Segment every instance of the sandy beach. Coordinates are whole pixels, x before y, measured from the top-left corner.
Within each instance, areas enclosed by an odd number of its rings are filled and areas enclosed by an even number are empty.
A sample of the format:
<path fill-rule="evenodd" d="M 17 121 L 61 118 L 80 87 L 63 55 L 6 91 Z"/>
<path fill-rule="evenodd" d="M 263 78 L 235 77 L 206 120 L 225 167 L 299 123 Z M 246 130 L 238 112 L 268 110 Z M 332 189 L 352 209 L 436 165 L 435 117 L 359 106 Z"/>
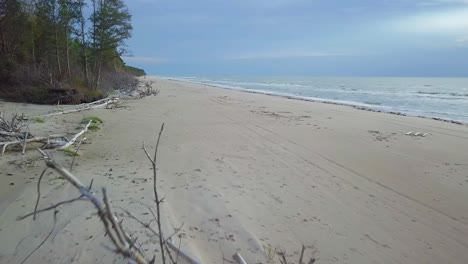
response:
<path fill-rule="evenodd" d="M 99 116 L 105 122 L 100 130 L 86 134 L 87 144 L 82 146 L 73 172 L 85 182 L 93 181 L 98 194 L 101 187 L 106 186 L 117 212 L 124 220 L 125 230 L 134 232 L 149 256 L 157 247 L 155 238 L 137 223 L 123 214 L 122 208 L 127 209 L 148 223 L 152 217 L 141 203 L 153 205 L 150 165 L 142 149 L 143 140 L 150 146 L 154 146 L 161 124 L 165 123 L 158 156 L 160 192 L 165 197 L 162 222 L 166 234 L 183 224 L 181 248 L 203 263 L 223 263 L 223 255 L 229 259 L 238 251 L 250 263 L 267 263 L 267 249 L 283 249 L 291 259 L 297 261 L 302 244 L 307 247 L 306 255 L 315 257 L 319 263 L 468 263 L 468 126 L 419 118 L 364 111 L 345 106 L 309 102 L 154 78 L 158 96 L 125 101 L 126 109 L 100 109 L 47 118 L 45 124 L 32 124 L 30 129 L 38 134 L 74 133 L 82 127 L 79 123 L 82 118 L 91 115 Z M 45 167 L 38 153 L 31 149 L 24 155 L 9 151 L 0 160 L 0 263 L 20 263 L 47 235 L 53 226 L 53 212 L 41 214 L 37 220 L 15 221 L 16 217 L 31 212 L 34 207 L 38 177 Z M 110 245 L 93 207 L 86 201 L 60 207 L 55 228 L 50 238 L 26 263 L 128 263 L 105 247 Z M 77 191 L 50 171 L 42 183 L 40 208 L 77 196 Z M 53 107 L 0 102 L 0 111 L 40 114 L 50 111 Z M 53 152 L 54 158 L 68 167 L 72 159 L 61 152 Z M 426 137 L 405 135 L 409 131 L 427 133 Z"/>

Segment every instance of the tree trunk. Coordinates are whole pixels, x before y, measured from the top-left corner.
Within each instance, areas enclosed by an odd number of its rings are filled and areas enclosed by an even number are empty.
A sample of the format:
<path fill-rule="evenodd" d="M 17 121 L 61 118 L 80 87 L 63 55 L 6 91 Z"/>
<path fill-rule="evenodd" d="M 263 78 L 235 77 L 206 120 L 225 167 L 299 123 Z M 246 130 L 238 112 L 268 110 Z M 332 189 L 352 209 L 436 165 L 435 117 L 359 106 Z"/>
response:
<path fill-rule="evenodd" d="M 60 62 L 59 50 L 58 37 L 57 28 L 55 24 L 55 36 L 56 52 L 56 60 L 59 79 L 61 78 L 62 74 L 62 72 Z"/>
<path fill-rule="evenodd" d="M 97 3 L 95 2 L 98 0 L 93 0 L 93 45 L 93 54 L 94 60 L 92 72 L 93 76 L 92 84 L 92 89 L 96 89 L 96 82 L 97 62 L 97 44 L 96 42 L 97 30 L 96 19 L 97 21 L 96 13 L 97 9 L 96 7 Z"/>
<path fill-rule="evenodd" d="M 0 51 L 1 55 L 6 56 L 6 50 L 5 37 L 3 31 L 3 27 L 0 23 L 0 27 L 1 43 L 2 43 Z"/>
<path fill-rule="evenodd" d="M 85 21 L 83 13 L 83 4 L 84 6 L 83 0 L 81 0 L 80 3 L 80 11 L 81 17 L 80 21 L 81 27 L 81 40 L 83 56 L 83 63 L 85 79 L 85 86 L 88 86 L 89 84 L 89 77 L 88 66 L 87 51 L 86 47 L 85 30 Z"/>
<path fill-rule="evenodd" d="M 100 34 L 100 40 L 99 47 L 96 47 L 95 66 L 95 74 L 96 74 L 95 78 L 95 82 L 94 89 L 98 89 L 100 81 L 103 61 L 103 55 L 104 31 L 103 26 L 105 17 L 104 16 L 104 12 L 105 8 L 106 0 L 100 0 L 100 27 L 101 25 Z M 99 59 L 97 59 L 97 58 L 99 54 Z"/>
<path fill-rule="evenodd" d="M 53 20 L 54 26 L 55 44 L 56 62 L 57 63 L 58 77 L 60 79 L 62 75 L 62 72 L 60 62 L 59 50 L 58 31 L 57 25 L 56 10 L 56 4 L 54 0 L 53 7 Z"/>
<path fill-rule="evenodd" d="M 71 84 L 72 79 L 71 75 L 70 62 L 69 50 L 70 52 L 69 44 L 68 29 L 67 27 L 65 31 L 66 43 L 66 58 L 67 66 L 68 78 Z"/>
<path fill-rule="evenodd" d="M 35 46 L 35 39 L 33 26 L 31 26 L 31 33 L 32 55 L 32 63 L 35 70 L 36 67 L 36 63 Z"/>
<path fill-rule="evenodd" d="M 100 81 L 101 75 L 102 63 L 99 63 L 99 64 L 96 80 L 96 85 L 95 89 L 98 89 Z"/>

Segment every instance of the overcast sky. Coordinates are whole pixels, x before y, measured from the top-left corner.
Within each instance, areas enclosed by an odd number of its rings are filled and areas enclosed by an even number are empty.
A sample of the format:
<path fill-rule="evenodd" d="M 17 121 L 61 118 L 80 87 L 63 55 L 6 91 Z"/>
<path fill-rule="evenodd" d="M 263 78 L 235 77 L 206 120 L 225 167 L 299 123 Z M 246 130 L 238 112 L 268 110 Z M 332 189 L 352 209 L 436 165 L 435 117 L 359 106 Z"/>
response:
<path fill-rule="evenodd" d="M 132 56 L 124 58 L 128 64 L 144 68 L 148 74 L 171 76 L 239 76 L 250 75 L 315 76 L 468 76 L 468 0 L 125 0 L 133 16 L 134 35 L 127 43 Z"/>

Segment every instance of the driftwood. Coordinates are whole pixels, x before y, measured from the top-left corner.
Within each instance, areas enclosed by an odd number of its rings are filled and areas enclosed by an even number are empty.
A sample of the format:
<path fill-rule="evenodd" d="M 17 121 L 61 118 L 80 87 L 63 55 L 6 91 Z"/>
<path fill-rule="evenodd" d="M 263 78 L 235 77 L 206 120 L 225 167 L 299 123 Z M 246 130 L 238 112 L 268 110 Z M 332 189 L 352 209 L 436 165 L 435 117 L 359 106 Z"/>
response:
<path fill-rule="evenodd" d="M 61 135 L 49 135 L 51 136 L 43 137 L 39 137 L 29 138 L 18 140 L 11 141 L 7 142 L 0 142 L 0 147 L 3 146 L 2 151 L 2 157 L 8 146 L 19 145 L 23 145 L 23 149 L 25 149 L 25 144 L 28 143 L 34 142 L 41 143 L 45 144 L 44 147 L 52 147 L 64 145 L 69 140 L 66 140 L 65 136 Z M 55 140 L 57 139 L 63 139 L 61 140 Z"/>
<path fill-rule="evenodd" d="M 38 117 L 45 117 L 59 115 L 66 114 L 88 110 L 89 110 L 105 106 L 115 103 L 119 99 L 114 97 L 109 97 L 111 98 L 107 98 L 95 101 L 90 103 L 77 105 L 74 109 L 63 111 L 41 115 L 35 116 Z"/>
<path fill-rule="evenodd" d="M 81 137 L 85 133 L 89 130 L 88 129 L 92 122 L 92 120 L 90 120 L 83 130 L 82 130 L 76 134 L 69 140 L 63 135 L 52 135 L 45 137 L 38 137 L 28 138 L 29 133 L 20 133 L 22 137 L 17 137 L 17 139 L 12 141 L 0 142 L 0 147 L 2 147 L 2 151 L 1 155 L 3 156 L 8 146 L 22 145 L 22 153 L 24 154 L 26 150 L 26 144 L 33 142 L 40 143 L 44 144 L 42 148 L 54 148 L 58 147 L 60 151 L 69 147 L 75 143 L 77 139 Z"/>
<path fill-rule="evenodd" d="M 5 132 L 6 133 L 1 135 L 6 135 L 9 133 L 19 133 L 23 128 L 28 126 L 30 124 L 27 122 L 22 122 L 28 119 L 26 118 L 23 113 L 21 116 L 16 113 L 12 115 L 10 119 L 8 119 L 4 116 L 3 112 L 0 112 L 0 130 L 1 132 Z"/>
<path fill-rule="evenodd" d="M 247 264 L 247 263 L 239 253 L 237 252 L 233 257 L 233 259 L 237 261 L 238 263 L 239 264 Z M 301 262 L 300 264 L 302 264 Z"/>
<path fill-rule="evenodd" d="M 25 133 L 15 132 L 0 131 L 0 136 L 13 137 L 17 137 L 21 138 L 25 136 Z"/>
<path fill-rule="evenodd" d="M 78 133 L 74 135 L 72 139 L 70 140 L 65 144 L 58 149 L 62 149 L 62 150 L 69 147 L 74 144 L 75 141 L 82 135 L 86 132 L 87 132 L 89 126 L 91 125 L 92 121 L 93 120 L 90 120 L 83 130 L 82 130 Z"/>

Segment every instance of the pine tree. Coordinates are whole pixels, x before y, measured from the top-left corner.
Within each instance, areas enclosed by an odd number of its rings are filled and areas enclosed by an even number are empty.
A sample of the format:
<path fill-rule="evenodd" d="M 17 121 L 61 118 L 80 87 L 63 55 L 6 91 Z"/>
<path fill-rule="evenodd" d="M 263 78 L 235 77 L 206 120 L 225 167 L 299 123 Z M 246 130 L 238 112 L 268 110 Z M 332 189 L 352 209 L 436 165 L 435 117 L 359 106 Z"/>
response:
<path fill-rule="evenodd" d="M 131 36 L 132 27 L 130 22 L 131 20 L 131 16 L 124 2 L 120 0 L 100 0 L 97 4 L 95 0 L 94 1 L 96 8 L 91 18 L 93 25 L 92 33 L 94 45 L 94 67 L 93 71 L 94 77 L 94 89 L 98 88 L 101 76 L 102 69 L 107 63 L 120 56 L 124 51 L 123 47 L 124 41 Z"/>

